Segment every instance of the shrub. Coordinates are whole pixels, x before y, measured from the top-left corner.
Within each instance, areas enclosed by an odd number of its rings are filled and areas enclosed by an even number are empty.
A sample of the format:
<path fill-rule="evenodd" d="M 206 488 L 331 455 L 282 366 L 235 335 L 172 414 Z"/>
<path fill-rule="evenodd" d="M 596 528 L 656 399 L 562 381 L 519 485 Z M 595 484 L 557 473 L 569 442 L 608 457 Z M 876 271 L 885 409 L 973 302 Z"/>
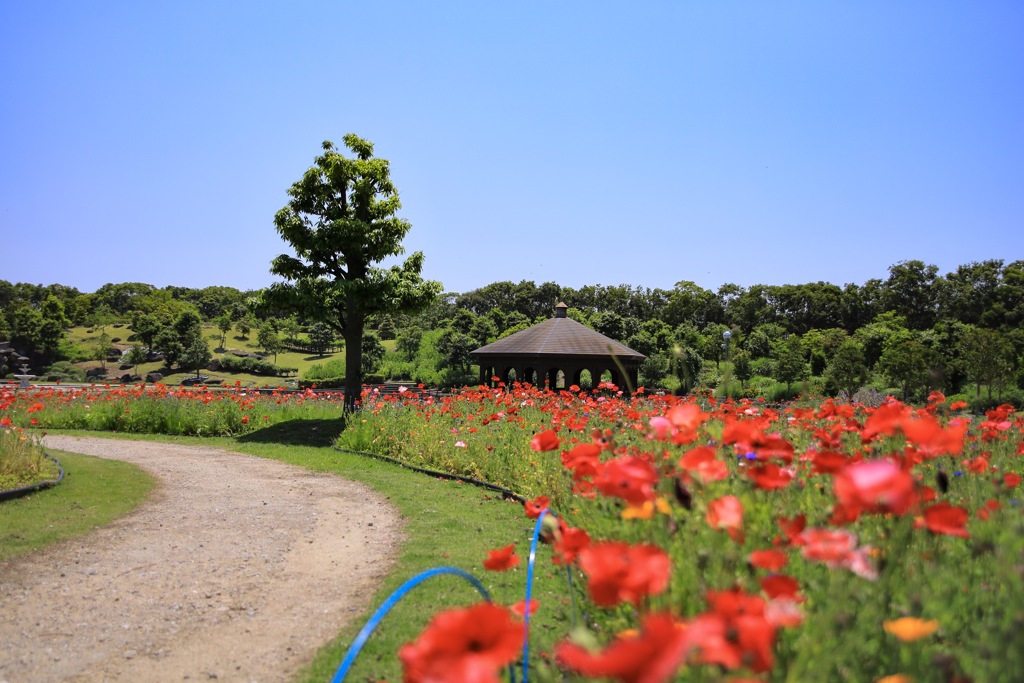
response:
<path fill-rule="evenodd" d="M 258 359 L 251 357 L 237 357 L 228 355 L 220 358 L 219 361 L 221 369 L 228 372 L 240 372 L 264 376 L 283 376 L 297 372 L 297 368 L 292 368 L 277 366 L 267 361 Z"/>

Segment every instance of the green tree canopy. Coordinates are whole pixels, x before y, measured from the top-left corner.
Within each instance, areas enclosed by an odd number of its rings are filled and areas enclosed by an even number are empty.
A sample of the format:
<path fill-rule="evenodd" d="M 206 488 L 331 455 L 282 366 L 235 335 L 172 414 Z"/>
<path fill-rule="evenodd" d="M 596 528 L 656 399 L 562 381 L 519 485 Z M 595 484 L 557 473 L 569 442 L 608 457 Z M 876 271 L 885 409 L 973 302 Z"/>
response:
<path fill-rule="evenodd" d="M 345 410 L 354 410 L 361 390 L 362 338 L 367 315 L 424 309 L 441 291 L 440 284 L 420 278 L 424 255 L 418 251 L 407 258 L 403 264 L 386 269 L 374 265 L 403 253 L 402 241 L 412 225 L 396 215 L 401 206 L 397 190 L 391 182 L 389 161 L 373 157 L 373 143 L 348 133 L 343 141 L 355 158 L 346 157 L 329 141 L 323 142 L 323 154 L 315 158 L 314 164 L 288 191 L 290 202 L 274 216 L 277 232 L 294 249 L 295 255 L 283 254 L 272 260 L 271 273 L 285 278 L 286 282 L 276 283 L 263 293 L 263 303 L 281 306 L 292 305 L 313 320 L 321 320 L 340 333 L 346 341 L 346 365 Z"/>

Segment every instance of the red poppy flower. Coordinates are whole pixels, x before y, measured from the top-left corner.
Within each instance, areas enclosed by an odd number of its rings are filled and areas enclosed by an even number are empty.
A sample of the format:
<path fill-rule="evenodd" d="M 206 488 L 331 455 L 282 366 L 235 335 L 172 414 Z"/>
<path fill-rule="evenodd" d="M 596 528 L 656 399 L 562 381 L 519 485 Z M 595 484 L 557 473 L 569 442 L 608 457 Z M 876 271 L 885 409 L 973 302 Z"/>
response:
<path fill-rule="evenodd" d="M 765 490 L 776 490 L 784 488 L 788 486 L 794 477 L 793 473 L 787 469 L 779 467 L 776 463 L 765 463 L 765 464 L 749 468 L 747 471 L 748 476 L 753 480 L 756 487 Z"/>
<path fill-rule="evenodd" d="M 589 579 L 588 587 L 592 599 L 598 606 L 613 606 L 621 602 L 628 602 L 637 606 L 644 597 L 660 593 L 667 587 L 670 571 L 670 561 L 668 555 L 658 546 L 642 544 L 633 546 L 620 542 L 603 542 L 590 546 L 579 553 L 580 567 Z"/>
<path fill-rule="evenodd" d="M 598 473 L 599 457 L 603 449 L 600 445 L 592 443 L 576 445 L 570 451 L 561 453 L 561 459 L 563 466 L 572 471 L 574 480 L 586 479 L 594 476 Z"/>
<path fill-rule="evenodd" d="M 783 597 L 788 597 L 795 600 L 798 599 L 799 584 L 795 579 L 789 576 L 781 574 L 774 574 L 760 579 L 759 583 L 764 593 L 772 599 Z"/>
<path fill-rule="evenodd" d="M 669 614 L 659 613 L 648 615 L 643 619 L 641 632 L 633 636 L 618 638 L 601 652 L 593 653 L 575 644 L 566 642 L 557 645 L 556 656 L 562 665 L 586 677 L 605 677 L 626 683 L 659 683 L 672 679 L 688 653 L 689 647 L 686 629 Z"/>
<path fill-rule="evenodd" d="M 557 433 L 553 430 L 547 430 L 537 434 L 531 439 L 530 445 L 533 450 L 538 451 L 549 451 L 557 449 L 560 443 Z"/>
<path fill-rule="evenodd" d="M 553 544 L 554 555 L 552 560 L 557 564 L 567 565 L 572 563 L 580 552 L 590 545 L 590 538 L 586 531 L 582 529 L 569 527 L 560 522 L 561 529 Z"/>
<path fill-rule="evenodd" d="M 841 506 L 855 519 L 859 512 L 905 514 L 913 502 L 914 480 L 910 473 L 902 469 L 896 462 L 889 460 L 870 460 L 854 463 L 844 468 L 834 478 L 834 493 Z"/>
<path fill-rule="evenodd" d="M 779 517 L 777 521 L 790 544 L 799 544 L 801 532 L 806 528 L 806 515 L 802 514 L 793 518 Z"/>
<path fill-rule="evenodd" d="M 1006 473 L 1003 478 L 1003 484 L 1008 488 L 1013 488 L 1019 485 L 1022 481 L 1022 477 L 1014 473 Z"/>
<path fill-rule="evenodd" d="M 945 428 L 940 425 L 936 418 L 929 414 L 924 414 L 915 419 L 904 419 L 901 424 L 902 430 L 908 442 L 912 443 L 922 452 L 932 457 L 943 454 L 958 455 L 962 452 L 968 425 L 964 423 L 954 423 Z"/>
<path fill-rule="evenodd" d="M 526 603 L 525 599 L 516 603 L 510 607 L 511 612 L 521 618 L 525 618 L 526 614 Z M 537 600 L 530 598 L 529 613 L 531 616 L 536 612 L 539 607 L 539 604 Z"/>
<path fill-rule="evenodd" d="M 405 683 L 499 683 L 499 672 L 502 667 L 518 658 L 521 653 L 523 640 L 523 627 L 506 608 L 489 603 L 482 603 L 468 608 L 445 611 L 436 615 L 415 641 L 401 647 L 398 653 L 403 665 Z"/>
<path fill-rule="evenodd" d="M 855 550 L 857 543 L 856 535 L 844 530 L 816 529 L 804 529 L 800 536 L 801 553 L 806 559 L 823 562 L 831 566 L 841 566 L 848 560 L 851 553 Z"/>
<path fill-rule="evenodd" d="M 757 550 L 750 553 L 748 560 L 753 567 L 759 568 L 774 572 L 779 570 L 787 564 L 788 558 L 784 552 L 774 549 L 767 549 L 763 550 Z"/>
<path fill-rule="evenodd" d="M 489 551 L 488 556 L 483 562 L 483 566 L 487 569 L 493 571 L 505 571 L 517 566 L 520 562 L 520 558 L 514 554 L 515 545 L 513 544 L 506 547 Z"/>
<path fill-rule="evenodd" d="M 543 511 L 549 507 L 550 501 L 549 497 L 545 496 L 539 496 L 533 500 L 528 501 L 524 504 L 524 508 L 526 516 L 531 519 L 537 519 Z"/>
<path fill-rule="evenodd" d="M 632 456 L 621 456 L 600 465 L 593 484 L 604 495 L 623 499 L 632 506 L 638 506 L 655 498 L 653 486 L 657 483 L 658 475 L 652 464 L 643 458 Z"/>
<path fill-rule="evenodd" d="M 706 515 L 706 520 L 711 527 L 717 529 L 725 529 L 734 540 L 741 543 L 743 536 L 742 532 L 743 510 L 742 504 L 736 496 L 728 495 L 709 503 Z"/>
<path fill-rule="evenodd" d="M 846 454 L 838 451 L 824 450 L 826 451 L 818 451 L 813 454 L 813 472 L 820 474 L 833 474 L 839 472 L 842 468 L 851 463 Z"/>
<path fill-rule="evenodd" d="M 923 517 L 923 525 L 934 534 L 942 534 L 968 538 L 971 534 L 964 528 L 969 516 L 967 510 L 961 507 L 951 505 L 944 501 L 924 509 Z"/>

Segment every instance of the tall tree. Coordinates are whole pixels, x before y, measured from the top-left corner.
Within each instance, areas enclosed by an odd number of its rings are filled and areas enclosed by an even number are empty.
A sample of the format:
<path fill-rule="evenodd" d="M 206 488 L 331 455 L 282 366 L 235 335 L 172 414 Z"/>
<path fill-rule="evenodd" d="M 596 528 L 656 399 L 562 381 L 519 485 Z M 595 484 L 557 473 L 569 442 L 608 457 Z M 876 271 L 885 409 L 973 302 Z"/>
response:
<path fill-rule="evenodd" d="M 340 332 L 345 339 L 346 355 L 345 409 L 354 410 L 361 389 L 362 339 L 367 315 L 425 308 L 441 291 L 441 284 L 421 279 L 423 255 L 417 251 L 401 265 L 385 269 L 375 266 L 386 258 L 403 254 L 402 241 L 412 224 L 396 215 L 401 206 L 397 190 L 391 181 L 389 161 L 373 157 L 373 144 L 351 133 L 344 137 L 344 144 L 355 158 L 346 157 L 329 141 L 323 142 L 323 154 L 315 158 L 314 165 L 288 191 L 291 201 L 275 215 L 275 226 L 280 236 L 294 248 L 295 255 L 282 254 L 273 260 L 271 272 L 288 280 L 265 289 L 264 301 L 278 304 L 289 302 L 314 319 L 321 320 Z"/>

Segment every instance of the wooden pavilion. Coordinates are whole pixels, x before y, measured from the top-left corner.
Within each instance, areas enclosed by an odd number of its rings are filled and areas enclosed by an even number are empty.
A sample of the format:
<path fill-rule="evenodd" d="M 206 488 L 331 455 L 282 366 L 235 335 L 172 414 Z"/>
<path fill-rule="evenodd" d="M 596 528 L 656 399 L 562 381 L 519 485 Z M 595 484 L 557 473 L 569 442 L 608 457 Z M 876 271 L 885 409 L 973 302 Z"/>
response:
<path fill-rule="evenodd" d="M 567 317 L 567 305 L 560 302 L 555 308 L 555 317 L 475 350 L 470 354 L 480 366 L 480 383 L 493 387 L 498 380 L 509 384 L 513 381 L 525 382 L 542 387 L 546 385 L 553 389 L 579 385 L 582 371 L 588 370 L 595 388 L 605 372 L 610 373 L 612 383 L 622 388 L 637 388 L 639 368 L 646 356 Z"/>

